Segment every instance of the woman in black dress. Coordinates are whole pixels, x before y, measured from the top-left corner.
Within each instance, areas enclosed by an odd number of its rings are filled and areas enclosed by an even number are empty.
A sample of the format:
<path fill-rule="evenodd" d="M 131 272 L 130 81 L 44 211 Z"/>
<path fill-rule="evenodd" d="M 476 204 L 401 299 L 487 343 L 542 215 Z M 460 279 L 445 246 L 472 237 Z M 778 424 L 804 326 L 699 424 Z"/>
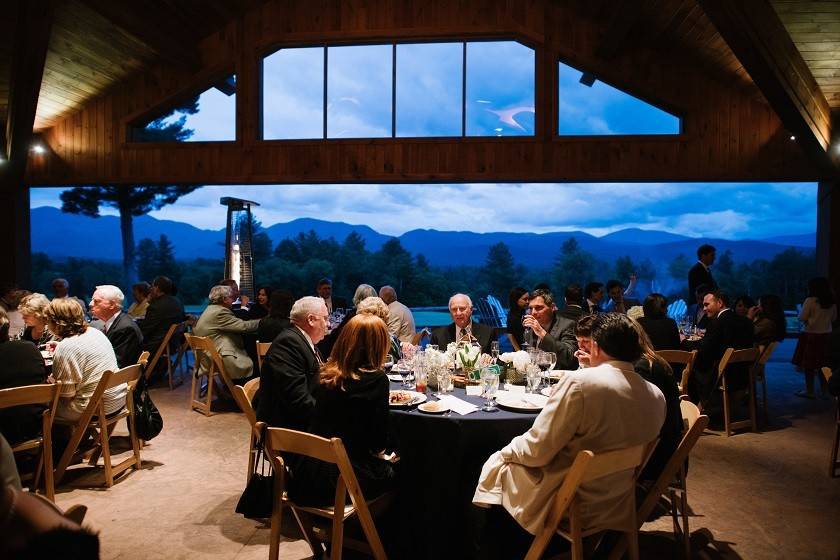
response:
<path fill-rule="evenodd" d="M 375 315 L 359 314 L 349 320 L 338 337 L 328 360 L 321 370 L 320 385 L 315 389 L 316 407 L 311 433 L 328 438 L 337 437 L 342 440 L 365 498 L 369 500 L 391 489 L 394 482 L 394 471 L 390 462 L 382 457 L 386 447 L 389 412 L 389 382 L 381 367 L 389 351 L 388 331 L 384 321 Z M 303 456 L 293 467 L 290 494 L 293 500 L 300 505 L 324 506 L 333 504 L 338 472 L 338 466 Z"/>
<path fill-rule="evenodd" d="M 528 291 L 521 287 L 514 287 L 509 294 L 509 310 L 507 318 L 507 336 L 515 351 L 519 351 L 524 341 L 524 329 L 522 322 L 525 309 L 528 305 L 529 301 L 529 295 Z"/>

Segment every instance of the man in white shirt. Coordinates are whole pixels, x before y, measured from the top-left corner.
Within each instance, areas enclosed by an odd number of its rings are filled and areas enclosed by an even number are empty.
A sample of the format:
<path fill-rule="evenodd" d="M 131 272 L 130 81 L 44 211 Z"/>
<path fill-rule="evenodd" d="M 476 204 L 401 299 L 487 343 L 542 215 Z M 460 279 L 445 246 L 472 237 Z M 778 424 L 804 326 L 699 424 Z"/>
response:
<path fill-rule="evenodd" d="M 397 294 L 393 287 L 387 285 L 380 288 L 379 293 L 379 297 L 388 305 L 389 311 L 388 330 L 402 342 L 411 342 L 415 334 L 415 322 L 411 310 L 406 306 L 397 300 Z"/>

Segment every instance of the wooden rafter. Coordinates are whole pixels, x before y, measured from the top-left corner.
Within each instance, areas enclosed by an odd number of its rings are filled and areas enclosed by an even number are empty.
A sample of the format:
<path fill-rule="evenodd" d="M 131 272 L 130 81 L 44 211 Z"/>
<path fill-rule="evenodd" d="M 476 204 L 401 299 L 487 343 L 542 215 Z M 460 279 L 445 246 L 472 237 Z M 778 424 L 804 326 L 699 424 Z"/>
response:
<path fill-rule="evenodd" d="M 697 0 L 717 29 L 797 142 L 815 166 L 826 172 L 835 174 L 840 170 L 829 149 L 832 137 L 832 125 L 829 105 L 808 67 L 779 18 L 767 0 Z"/>
<path fill-rule="evenodd" d="M 200 68 L 200 58 L 197 46 L 182 39 L 184 32 L 162 18 L 151 20 L 145 3 L 115 2 L 108 0 L 81 0 L 84 4 L 120 28 L 139 39 L 155 50 L 165 61 L 181 66 L 188 70 L 194 71 Z"/>

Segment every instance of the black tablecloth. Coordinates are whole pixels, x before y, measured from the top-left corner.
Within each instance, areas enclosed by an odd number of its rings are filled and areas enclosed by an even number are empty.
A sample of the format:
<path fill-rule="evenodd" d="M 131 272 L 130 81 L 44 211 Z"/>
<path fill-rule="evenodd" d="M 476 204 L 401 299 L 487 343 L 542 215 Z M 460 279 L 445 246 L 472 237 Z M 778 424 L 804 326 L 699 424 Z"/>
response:
<path fill-rule="evenodd" d="M 537 413 L 520 413 L 501 410 L 492 413 L 479 411 L 463 416 L 453 413 L 449 416 L 427 415 L 414 408 L 407 410 L 392 409 L 389 420 L 391 432 L 401 456 L 397 507 L 398 523 L 403 548 L 399 557 L 412 558 L 472 558 L 473 539 L 470 520 L 471 502 L 482 466 L 490 454 L 500 449 L 514 437 L 527 431 L 533 423 Z M 480 406 L 485 400 L 476 396 L 466 396 L 464 389 L 455 389 L 454 396 Z M 399 383 L 392 383 L 392 389 L 399 389 Z"/>

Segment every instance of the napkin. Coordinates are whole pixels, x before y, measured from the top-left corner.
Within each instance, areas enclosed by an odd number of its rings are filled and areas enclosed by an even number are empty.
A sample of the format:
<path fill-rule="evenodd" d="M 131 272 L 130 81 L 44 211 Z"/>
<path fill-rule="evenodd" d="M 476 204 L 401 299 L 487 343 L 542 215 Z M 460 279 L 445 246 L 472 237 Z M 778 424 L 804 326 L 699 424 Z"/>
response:
<path fill-rule="evenodd" d="M 520 386 L 509 384 L 511 383 L 506 383 L 504 387 L 504 391 L 508 393 L 515 394 L 525 394 L 526 390 L 526 386 Z"/>
<path fill-rule="evenodd" d="M 482 395 L 482 387 L 479 385 L 467 385 L 465 388 L 467 396 L 478 396 Z"/>
<path fill-rule="evenodd" d="M 460 415 L 466 415 L 478 410 L 478 407 L 470 403 L 452 395 L 440 395 L 439 400 L 446 405 L 453 411 Z"/>

